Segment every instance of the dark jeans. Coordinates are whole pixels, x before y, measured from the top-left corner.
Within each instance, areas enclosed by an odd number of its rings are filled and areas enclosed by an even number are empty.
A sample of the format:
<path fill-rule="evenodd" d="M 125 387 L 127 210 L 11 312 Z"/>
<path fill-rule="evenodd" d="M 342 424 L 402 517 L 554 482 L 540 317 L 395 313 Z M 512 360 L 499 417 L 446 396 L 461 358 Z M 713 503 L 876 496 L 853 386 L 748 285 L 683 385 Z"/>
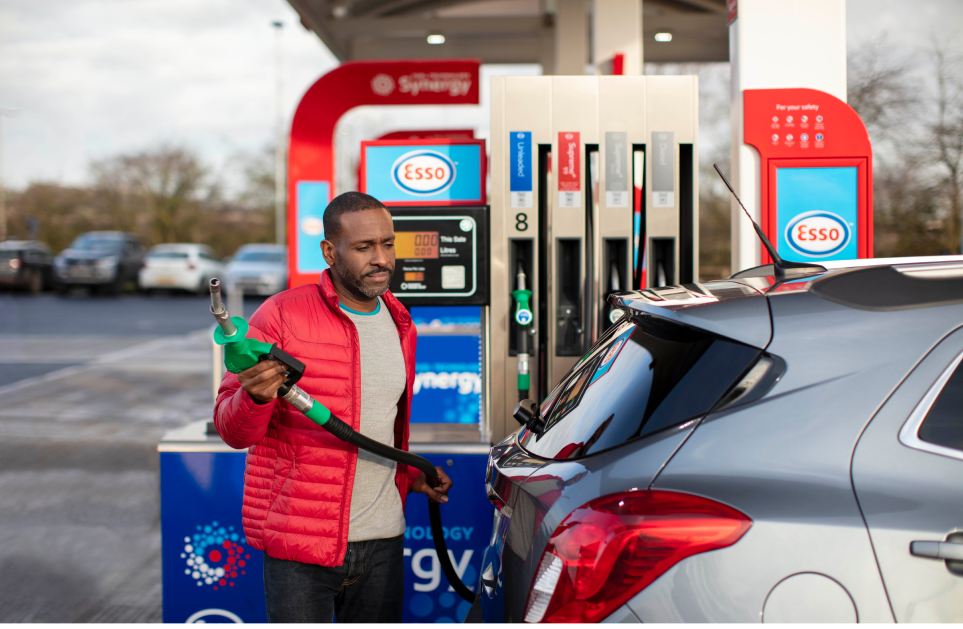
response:
<path fill-rule="evenodd" d="M 362 622 L 371 623 L 401 623 L 404 591 L 403 535 L 392 538 L 349 543 L 343 564 L 335 568 L 277 559 L 264 555 L 264 580 L 268 623 L 293 623 L 297 622 L 330 623 L 334 619 L 340 623 Z"/>

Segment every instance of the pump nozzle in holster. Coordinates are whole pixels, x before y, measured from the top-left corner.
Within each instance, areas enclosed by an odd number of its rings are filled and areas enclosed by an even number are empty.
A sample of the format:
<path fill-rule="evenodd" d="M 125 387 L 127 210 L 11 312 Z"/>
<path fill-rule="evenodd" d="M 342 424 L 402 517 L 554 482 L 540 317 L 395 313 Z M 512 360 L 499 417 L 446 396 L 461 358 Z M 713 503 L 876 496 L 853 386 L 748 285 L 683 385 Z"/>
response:
<path fill-rule="evenodd" d="M 526 275 L 520 264 L 516 278 L 518 288 L 511 293 L 512 297 L 516 303 L 514 315 L 518 328 L 517 351 L 518 365 L 517 376 L 519 400 L 527 399 L 530 388 L 530 375 L 528 341 L 528 331 L 533 320 L 533 315 L 530 305 L 530 300 L 532 296 L 532 291 L 526 289 Z"/>
<path fill-rule="evenodd" d="M 225 363 L 228 370 L 235 374 L 250 368 L 260 361 L 272 358 L 279 361 L 287 367 L 287 377 L 284 384 L 278 389 L 278 396 L 314 422 L 342 440 L 381 457 L 413 467 L 423 472 L 430 487 L 438 487 L 440 483 L 436 469 L 428 460 L 415 454 L 391 447 L 362 435 L 330 412 L 326 407 L 306 393 L 295 383 L 304 375 L 305 365 L 282 350 L 275 344 L 269 344 L 247 336 L 249 329 L 248 321 L 241 317 L 231 317 L 222 303 L 219 279 L 210 280 L 211 310 L 220 327 L 214 331 L 214 341 L 224 347 Z M 442 569 L 450 584 L 461 597 L 470 602 L 474 600 L 474 592 L 462 583 L 452 563 L 448 552 L 441 520 L 439 504 L 429 499 L 429 514 L 433 540 Z"/>

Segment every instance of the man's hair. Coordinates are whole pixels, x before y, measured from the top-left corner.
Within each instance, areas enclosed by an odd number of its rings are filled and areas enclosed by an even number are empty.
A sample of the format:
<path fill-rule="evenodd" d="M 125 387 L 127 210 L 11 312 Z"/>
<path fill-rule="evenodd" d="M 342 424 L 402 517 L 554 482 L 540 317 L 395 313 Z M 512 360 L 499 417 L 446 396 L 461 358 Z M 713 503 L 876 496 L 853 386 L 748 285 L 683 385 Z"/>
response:
<path fill-rule="evenodd" d="M 341 218 L 344 214 L 353 212 L 376 209 L 387 209 L 382 203 L 372 196 L 356 191 L 350 191 L 342 194 L 334 198 L 325 209 L 323 216 L 323 224 L 325 239 L 333 241 L 341 234 Z"/>

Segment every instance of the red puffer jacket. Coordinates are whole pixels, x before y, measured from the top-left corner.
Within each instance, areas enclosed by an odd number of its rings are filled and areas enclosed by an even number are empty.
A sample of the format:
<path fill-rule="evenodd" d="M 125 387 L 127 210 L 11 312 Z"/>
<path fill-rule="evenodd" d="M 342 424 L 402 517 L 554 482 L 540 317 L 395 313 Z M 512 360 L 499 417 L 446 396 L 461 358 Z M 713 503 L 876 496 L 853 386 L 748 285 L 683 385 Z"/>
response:
<path fill-rule="evenodd" d="M 214 423 L 223 441 L 235 448 L 248 448 L 244 481 L 242 520 L 248 543 L 275 558 L 328 566 L 342 565 L 346 551 L 352 490 L 357 460 L 357 447 L 344 443 L 279 399 L 260 406 L 241 388 L 237 375 L 226 373 L 215 402 Z M 360 419 L 361 377 L 359 340 L 355 326 L 342 311 L 328 271 L 323 272 L 319 285 L 306 285 L 280 293 L 267 300 L 250 319 L 250 335 L 268 343 L 277 342 L 281 348 L 306 364 L 306 371 L 298 385 L 356 430 Z M 397 326 L 407 373 L 406 394 L 399 402 L 394 434 L 394 447 L 408 450 L 410 408 L 415 371 L 416 330 L 407 311 L 389 292 L 382 296 Z M 418 477 L 418 470 L 399 464 L 395 480 L 403 505 L 411 484 Z"/>

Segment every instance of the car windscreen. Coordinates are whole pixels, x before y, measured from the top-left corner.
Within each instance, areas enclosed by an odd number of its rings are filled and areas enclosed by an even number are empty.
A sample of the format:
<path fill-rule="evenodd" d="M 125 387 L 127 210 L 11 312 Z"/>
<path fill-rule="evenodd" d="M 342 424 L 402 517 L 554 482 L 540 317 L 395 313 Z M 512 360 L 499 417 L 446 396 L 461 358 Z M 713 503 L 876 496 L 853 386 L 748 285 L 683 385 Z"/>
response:
<path fill-rule="evenodd" d="M 147 254 L 146 258 L 153 260 L 160 259 L 188 259 L 190 255 L 186 252 L 174 251 L 155 251 Z"/>
<path fill-rule="evenodd" d="M 243 252 L 237 255 L 233 261 L 252 262 L 263 262 L 280 263 L 285 261 L 286 257 L 284 253 L 276 252 L 253 251 L 249 252 Z"/>
<path fill-rule="evenodd" d="M 0 250 L 0 260 L 18 259 L 21 254 L 21 250 L 15 250 L 7 249 L 5 250 Z"/>
<path fill-rule="evenodd" d="M 757 358 L 761 350 L 722 337 L 669 322 L 647 318 L 634 321 L 624 320 L 611 328 L 555 388 L 542 404 L 541 412 L 547 427 L 539 437 L 527 429 L 520 436 L 520 444 L 532 454 L 551 459 L 573 459 L 593 454 L 705 414 Z"/>
<path fill-rule="evenodd" d="M 114 238 L 80 237 L 73 242 L 70 247 L 72 249 L 87 251 L 104 251 L 117 252 L 121 250 L 124 243 L 124 239 Z"/>

